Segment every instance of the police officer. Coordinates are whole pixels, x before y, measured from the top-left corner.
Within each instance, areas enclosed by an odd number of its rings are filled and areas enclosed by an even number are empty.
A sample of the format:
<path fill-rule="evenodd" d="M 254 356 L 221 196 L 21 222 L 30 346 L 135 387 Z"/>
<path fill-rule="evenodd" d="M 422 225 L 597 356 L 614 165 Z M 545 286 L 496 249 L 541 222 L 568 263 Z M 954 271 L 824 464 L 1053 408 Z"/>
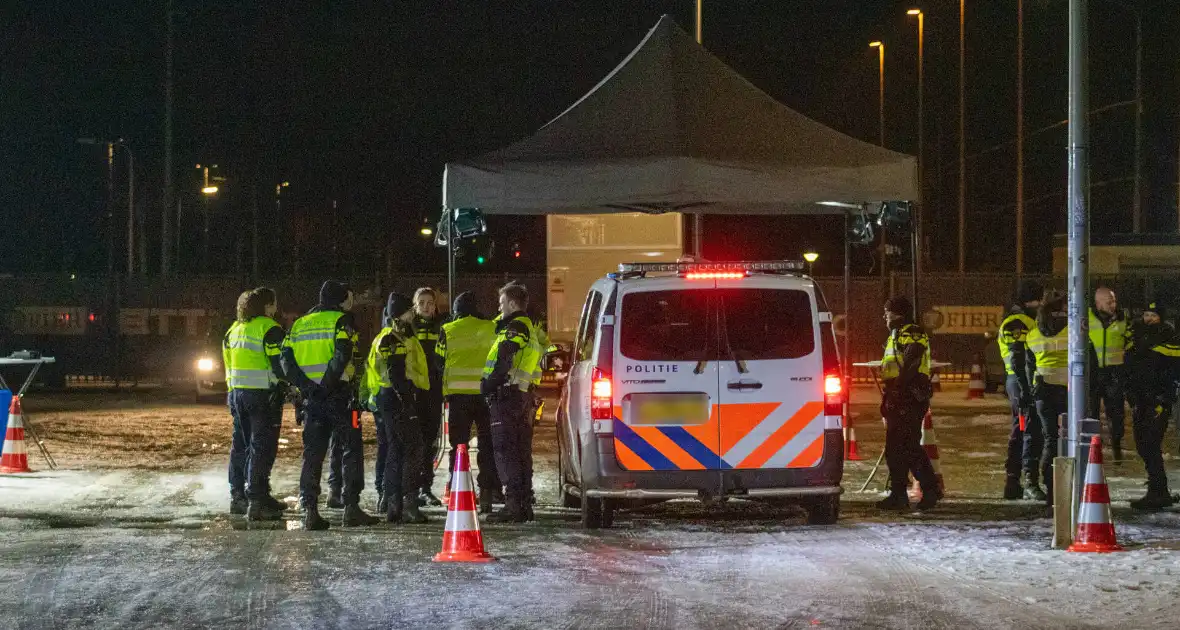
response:
<path fill-rule="evenodd" d="M 908 299 L 895 295 L 885 303 L 884 318 L 890 333 L 882 361 L 881 372 L 884 385 L 881 413 L 886 422 L 885 456 L 890 476 L 890 495 L 876 504 L 879 509 L 902 510 L 910 508 L 906 489 L 909 473 L 913 473 L 922 490 L 922 498 L 916 506 L 920 511 L 933 508 L 942 497 L 930 459 L 920 444 L 921 428 L 932 394 L 930 379 L 930 353 L 928 336 L 922 328 L 913 322 L 913 308 Z"/>
<path fill-rule="evenodd" d="M 346 285 L 333 281 L 327 281 L 321 286 L 319 304 L 293 324 L 282 351 L 282 363 L 287 379 L 299 389 L 304 399 L 303 464 L 300 479 L 300 493 L 304 511 L 303 527 L 307 530 L 325 530 L 330 524 L 318 514 L 318 500 L 323 465 L 331 437 L 341 442 L 343 449 L 343 525 L 348 526 L 370 525 L 379 521 L 359 508 L 359 497 L 363 482 L 363 453 L 360 426 L 352 422 L 350 411 L 356 397 L 354 354 L 359 346 L 352 313 L 353 295 Z"/>
<path fill-rule="evenodd" d="M 1012 421 L 1005 466 L 1006 478 L 1003 496 L 1006 500 L 1028 499 L 1042 501 L 1046 498 L 1039 486 L 1038 479 L 1043 436 L 1039 418 L 1036 413 L 1032 387 L 1026 363 L 1026 335 L 1036 325 L 1035 318 L 1044 291 L 1037 282 L 1027 281 L 1021 284 L 1014 304 L 1001 324 L 997 340 L 1006 371 L 1006 391 L 1010 402 Z M 1020 485 L 1022 469 L 1026 479 L 1025 486 Z"/>
<path fill-rule="evenodd" d="M 487 516 L 490 522 L 524 522 L 532 519 L 532 509 L 529 503 L 532 419 L 530 415 L 533 396 L 532 377 L 540 358 L 532 337 L 533 324 L 525 314 L 528 304 L 528 291 L 522 284 L 507 284 L 499 290 L 501 320 L 496 329 L 497 337 L 487 356 L 480 388 L 481 393 L 489 398 L 491 413 L 491 430 L 499 478 L 506 486 L 505 509 Z"/>
<path fill-rule="evenodd" d="M 440 430 L 443 398 L 441 371 L 435 350 L 440 334 L 443 319 L 439 316 L 437 306 L 437 292 L 428 286 L 416 290 L 413 297 L 414 307 L 413 331 L 428 359 L 430 388 L 426 395 L 420 396 L 417 401 L 419 417 L 422 423 L 422 438 L 425 457 L 421 460 L 419 485 L 420 489 L 419 500 L 420 505 L 442 506 L 442 502 L 432 492 L 434 473 L 433 457 Z"/>
<path fill-rule="evenodd" d="M 455 298 L 452 309 L 454 320 L 442 326 L 436 352 L 443 367 L 443 393 L 449 409 L 448 436 L 450 446 L 449 467 L 453 475 L 456 446 L 470 442 L 473 424 L 480 442 L 477 454 L 480 513 L 490 513 L 501 486 L 496 470 L 488 404 L 480 392 L 480 381 L 488 354 L 496 339 L 496 326 L 493 322 L 479 317 L 474 293 L 464 292 Z"/>
<path fill-rule="evenodd" d="M 1118 307 L 1117 299 L 1113 290 L 1104 287 L 1097 289 L 1094 299 L 1095 308 L 1089 310 L 1088 325 L 1091 373 L 1088 410 L 1089 417 L 1100 418 L 1101 407 L 1104 403 L 1109 428 L 1114 460 L 1122 460 L 1122 440 L 1124 433 L 1124 404 L 1125 396 L 1124 357 L 1129 335 L 1127 321 L 1123 313 Z"/>
<path fill-rule="evenodd" d="M 1056 455 L 1059 430 L 1059 416 L 1066 412 L 1068 401 L 1067 395 L 1068 373 L 1068 325 L 1065 298 L 1057 292 L 1049 292 L 1044 298 L 1038 312 L 1036 324 L 1026 335 L 1026 364 L 1036 371 L 1031 377 L 1037 414 L 1041 423 L 1043 440 L 1040 462 L 1041 476 L 1045 483 L 1045 505 L 1052 506 L 1053 483 L 1052 471 L 1053 459 Z"/>
<path fill-rule="evenodd" d="M 418 508 L 418 479 L 424 454 L 421 441 L 422 431 L 415 398 L 429 393 L 427 358 L 416 338 L 411 324 L 413 317 L 411 298 L 399 293 L 390 293 L 385 311 L 388 318 L 387 324 L 374 339 L 367 362 L 367 372 L 376 391 L 377 414 L 382 420 L 379 427 L 386 433 L 383 439 L 387 446 L 381 490 L 387 523 L 403 522 L 424 523 L 428 521 Z"/>
<path fill-rule="evenodd" d="M 280 350 L 285 334 L 282 328 L 273 318 L 278 306 L 274 290 L 263 287 L 240 294 L 236 307 L 236 318 L 223 339 L 223 363 L 225 367 L 229 406 L 234 419 L 229 468 L 229 478 L 231 490 L 231 513 L 246 514 L 250 521 L 278 520 L 287 505 L 271 496 L 269 481 L 277 450 L 283 398 L 282 370 L 279 358 Z"/>
<path fill-rule="evenodd" d="M 1180 361 L 1180 342 L 1173 327 L 1161 320 L 1166 314 L 1162 306 L 1152 302 L 1144 309 L 1141 320 L 1134 324 L 1129 361 L 1133 429 L 1137 452 L 1143 460 L 1147 475 L 1147 491 L 1144 497 L 1129 503 L 1136 510 L 1153 511 L 1172 506 L 1175 501 L 1169 491 L 1162 453 L 1163 435 L 1174 404 L 1177 376 L 1177 365 Z"/>

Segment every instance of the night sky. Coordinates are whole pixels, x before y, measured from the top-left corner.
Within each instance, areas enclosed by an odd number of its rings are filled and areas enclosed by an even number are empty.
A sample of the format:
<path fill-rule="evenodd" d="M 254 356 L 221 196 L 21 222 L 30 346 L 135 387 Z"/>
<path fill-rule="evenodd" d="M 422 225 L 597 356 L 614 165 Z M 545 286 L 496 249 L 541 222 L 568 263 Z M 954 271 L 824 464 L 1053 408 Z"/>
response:
<path fill-rule="evenodd" d="M 214 272 L 233 273 L 247 258 L 251 207 L 256 199 L 263 219 L 263 271 L 291 271 L 285 257 L 298 246 L 305 270 L 443 269 L 443 255 L 417 234 L 426 219 L 437 220 L 443 162 L 485 152 L 526 136 L 580 97 L 621 61 L 665 12 L 692 32 L 693 0 L 596 0 L 427 1 L 376 3 L 279 2 L 223 3 L 175 0 L 175 172 L 186 218 L 182 228 L 182 270 L 195 270 L 199 239 L 199 173 L 193 165 L 217 164 L 223 191 L 211 205 Z M 125 138 L 135 151 L 139 197 L 146 210 L 151 273 L 157 269 L 163 154 L 165 1 L 45 2 L 5 3 L 0 10 L 0 156 L 0 273 L 95 273 L 105 269 L 104 227 L 105 165 L 102 148 L 76 144 L 78 137 Z M 910 3 L 887 0 L 706 0 L 705 47 L 774 98 L 824 124 L 864 141 L 877 142 L 877 52 L 866 45 L 875 38 L 886 41 L 887 147 L 916 153 L 916 22 L 904 14 Z M 1016 0 L 967 0 L 968 270 L 1010 271 L 1014 213 L 1015 62 Z M 956 259 L 958 2 L 926 2 L 927 193 L 932 269 L 952 268 Z M 1176 229 L 1179 2 L 1142 0 L 1145 29 L 1145 206 L 1149 230 Z M 1066 118 L 1066 0 L 1026 0 L 1026 130 L 1029 134 Z M 711 229 L 706 254 L 717 259 L 796 257 L 806 245 L 821 249 L 818 273 L 836 272 L 841 249 L 838 226 L 829 219 L 736 218 L 723 230 Z M 1125 105 L 1095 116 L 1092 213 L 1095 232 L 1130 230 L 1133 108 Z M 1026 186 L 1029 270 L 1049 270 L 1051 246 L 1030 236 L 1064 230 L 1065 126 L 1028 138 Z M 1134 96 L 1134 14 L 1112 0 L 1092 0 L 1092 107 L 1128 100 Z M 485 268 L 494 271 L 544 271 L 543 220 L 494 216 L 491 227 L 497 250 Z M 126 225 L 126 156 L 116 155 L 116 224 Z M 274 185 L 287 180 L 281 217 L 275 212 Z M 518 240 L 522 258 L 507 254 Z"/>

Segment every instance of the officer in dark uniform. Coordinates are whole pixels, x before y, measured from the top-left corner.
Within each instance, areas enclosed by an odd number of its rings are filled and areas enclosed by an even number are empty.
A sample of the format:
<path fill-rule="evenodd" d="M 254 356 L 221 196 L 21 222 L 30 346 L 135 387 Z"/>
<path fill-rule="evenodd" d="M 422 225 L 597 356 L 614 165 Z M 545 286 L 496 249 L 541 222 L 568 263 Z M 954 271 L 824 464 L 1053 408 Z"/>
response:
<path fill-rule="evenodd" d="M 528 304 L 528 291 L 523 285 L 509 284 L 500 289 L 499 298 L 501 318 L 498 324 L 496 341 L 488 354 L 480 386 L 481 393 L 489 398 L 492 437 L 499 479 L 506 485 L 504 509 L 488 516 L 489 522 L 525 522 L 533 518 L 529 497 L 532 463 L 531 443 L 533 398 L 532 381 L 540 356 L 532 335 L 533 324 L 525 314 Z"/>
<path fill-rule="evenodd" d="M 1026 339 L 1028 332 L 1036 325 L 1035 319 L 1044 291 L 1037 282 L 1025 281 L 1020 287 L 1014 304 L 1001 324 L 998 337 L 1000 351 L 1006 370 L 1006 390 L 1010 403 L 1012 418 L 1005 468 L 1006 478 L 1003 496 L 1006 500 L 1028 499 L 1042 501 L 1046 498 L 1039 486 L 1039 464 L 1043 443 L 1041 424 L 1036 412 L 1027 362 Z M 1022 469 L 1026 479 L 1024 487 L 1020 482 Z"/>
<path fill-rule="evenodd" d="M 1026 366 L 1035 371 L 1035 376 L 1030 376 L 1036 407 L 1042 430 L 1041 476 L 1045 483 L 1044 491 L 1046 506 L 1051 508 L 1053 504 L 1053 487 L 1052 480 L 1053 460 L 1057 453 L 1057 443 L 1059 435 L 1059 416 L 1067 411 L 1068 399 L 1068 368 L 1069 364 L 1068 345 L 1069 332 L 1065 298 L 1057 292 L 1048 292 L 1044 298 L 1038 312 L 1036 324 L 1026 335 Z"/>
<path fill-rule="evenodd" d="M 251 521 L 278 520 L 287 505 L 270 495 L 270 476 L 277 452 L 283 400 L 283 374 L 279 357 L 285 333 L 273 317 L 278 307 L 274 290 L 261 287 L 241 294 L 236 306 L 237 319 L 227 332 L 223 341 L 223 360 L 229 392 L 229 405 L 234 418 L 234 428 L 230 454 L 231 513 L 246 513 Z"/>
<path fill-rule="evenodd" d="M 282 363 L 287 379 L 299 389 L 304 400 L 303 463 L 300 480 L 300 493 L 304 511 L 304 530 L 326 530 L 330 524 L 318 514 L 318 500 L 323 464 L 332 436 L 343 446 L 343 480 L 344 526 L 373 525 L 379 520 L 364 512 L 359 505 L 360 492 L 363 485 L 363 446 L 359 424 L 354 424 L 350 413 L 356 397 L 356 378 L 355 353 L 359 344 L 351 309 L 354 297 L 346 285 L 328 280 L 321 288 L 319 304 L 293 324 L 282 351 Z"/>
<path fill-rule="evenodd" d="M 890 333 L 881 367 L 884 390 L 880 411 L 886 422 L 885 456 L 890 476 L 890 495 L 877 503 L 877 508 L 889 510 L 904 510 L 909 508 L 907 489 L 908 474 L 912 472 L 922 491 L 922 498 L 916 506 L 918 510 L 926 510 L 934 507 L 942 496 L 931 461 L 920 443 L 922 421 L 928 409 L 931 396 L 929 339 L 924 330 L 913 322 L 913 307 L 907 298 L 895 295 L 885 303 L 884 318 Z"/>
<path fill-rule="evenodd" d="M 1154 511 L 1172 506 L 1176 502 L 1169 490 L 1162 454 L 1162 447 L 1164 432 L 1174 404 L 1180 354 L 1180 343 L 1172 326 L 1161 320 L 1166 314 L 1162 306 L 1152 302 L 1144 309 L 1141 320 L 1133 325 L 1129 362 L 1131 377 L 1129 381 L 1132 404 L 1132 422 L 1137 452 L 1143 460 L 1148 480 L 1146 496 L 1129 503 L 1135 510 Z"/>
<path fill-rule="evenodd" d="M 1122 459 L 1122 438 L 1124 433 L 1125 377 L 1125 351 L 1130 338 L 1127 319 L 1118 304 L 1115 292 L 1108 287 L 1097 288 L 1094 299 L 1095 308 L 1089 310 L 1088 317 L 1089 355 L 1090 372 L 1088 406 L 1088 416 L 1097 420 L 1104 405 L 1108 421 L 1113 458 L 1117 461 Z"/>
<path fill-rule="evenodd" d="M 443 319 L 438 312 L 436 291 L 428 286 L 415 290 L 413 327 L 414 333 L 426 355 L 429 369 L 430 389 L 417 399 L 418 413 L 421 423 L 424 456 L 420 466 L 419 505 L 441 506 L 442 502 L 432 492 L 434 473 L 433 457 L 441 428 L 443 399 L 442 372 L 435 349 L 441 330 Z"/>

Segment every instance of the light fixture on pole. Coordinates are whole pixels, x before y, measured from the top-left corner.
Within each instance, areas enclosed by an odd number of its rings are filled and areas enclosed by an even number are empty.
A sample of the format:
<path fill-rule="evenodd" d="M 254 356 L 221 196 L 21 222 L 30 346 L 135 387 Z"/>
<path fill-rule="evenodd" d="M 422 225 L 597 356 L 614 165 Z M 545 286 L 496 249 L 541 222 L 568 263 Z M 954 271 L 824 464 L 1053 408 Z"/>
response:
<path fill-rule="evenodd" d="M 808 276 L 812 275 L 813 271 L 813 264 L 817 261 L 819 257 L 819 253 L 812 250 L 808 250 L 803 253 L 803 258 L 808 264 Z"/>
<path fill-rule="evenodd" d="M 884 73 L 885 65 L 885 44 L 881 41 L 874 41 L 869 44 L 871 48 L 877 48 L 879 60 L 879 145 L 885 147 L 885 77 Z"/>

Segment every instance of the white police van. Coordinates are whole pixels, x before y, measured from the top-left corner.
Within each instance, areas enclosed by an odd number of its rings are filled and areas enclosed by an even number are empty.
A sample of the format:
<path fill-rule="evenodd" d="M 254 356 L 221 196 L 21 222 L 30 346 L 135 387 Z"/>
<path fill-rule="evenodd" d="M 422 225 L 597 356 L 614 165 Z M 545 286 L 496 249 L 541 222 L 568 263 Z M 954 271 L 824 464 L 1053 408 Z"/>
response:
<path fill-rule="evenodd" d="M 830 312 L 816 283 L 800 273 L 802 263 L 782 261 L 726 263 L 628 263 L 591 286 L 567 363 L 572 367 L 557 410 L 560 488 L 566 507 L 581 507 L 584 528 L 610 527 L 614 509 L 664 500 L 694 498 L 707 502 L 735 498 L 798 504 L 806 509 L 810 523 L 833 523 L 838 518 L 843 466 L 842 416 L 845 398 Z"/>

